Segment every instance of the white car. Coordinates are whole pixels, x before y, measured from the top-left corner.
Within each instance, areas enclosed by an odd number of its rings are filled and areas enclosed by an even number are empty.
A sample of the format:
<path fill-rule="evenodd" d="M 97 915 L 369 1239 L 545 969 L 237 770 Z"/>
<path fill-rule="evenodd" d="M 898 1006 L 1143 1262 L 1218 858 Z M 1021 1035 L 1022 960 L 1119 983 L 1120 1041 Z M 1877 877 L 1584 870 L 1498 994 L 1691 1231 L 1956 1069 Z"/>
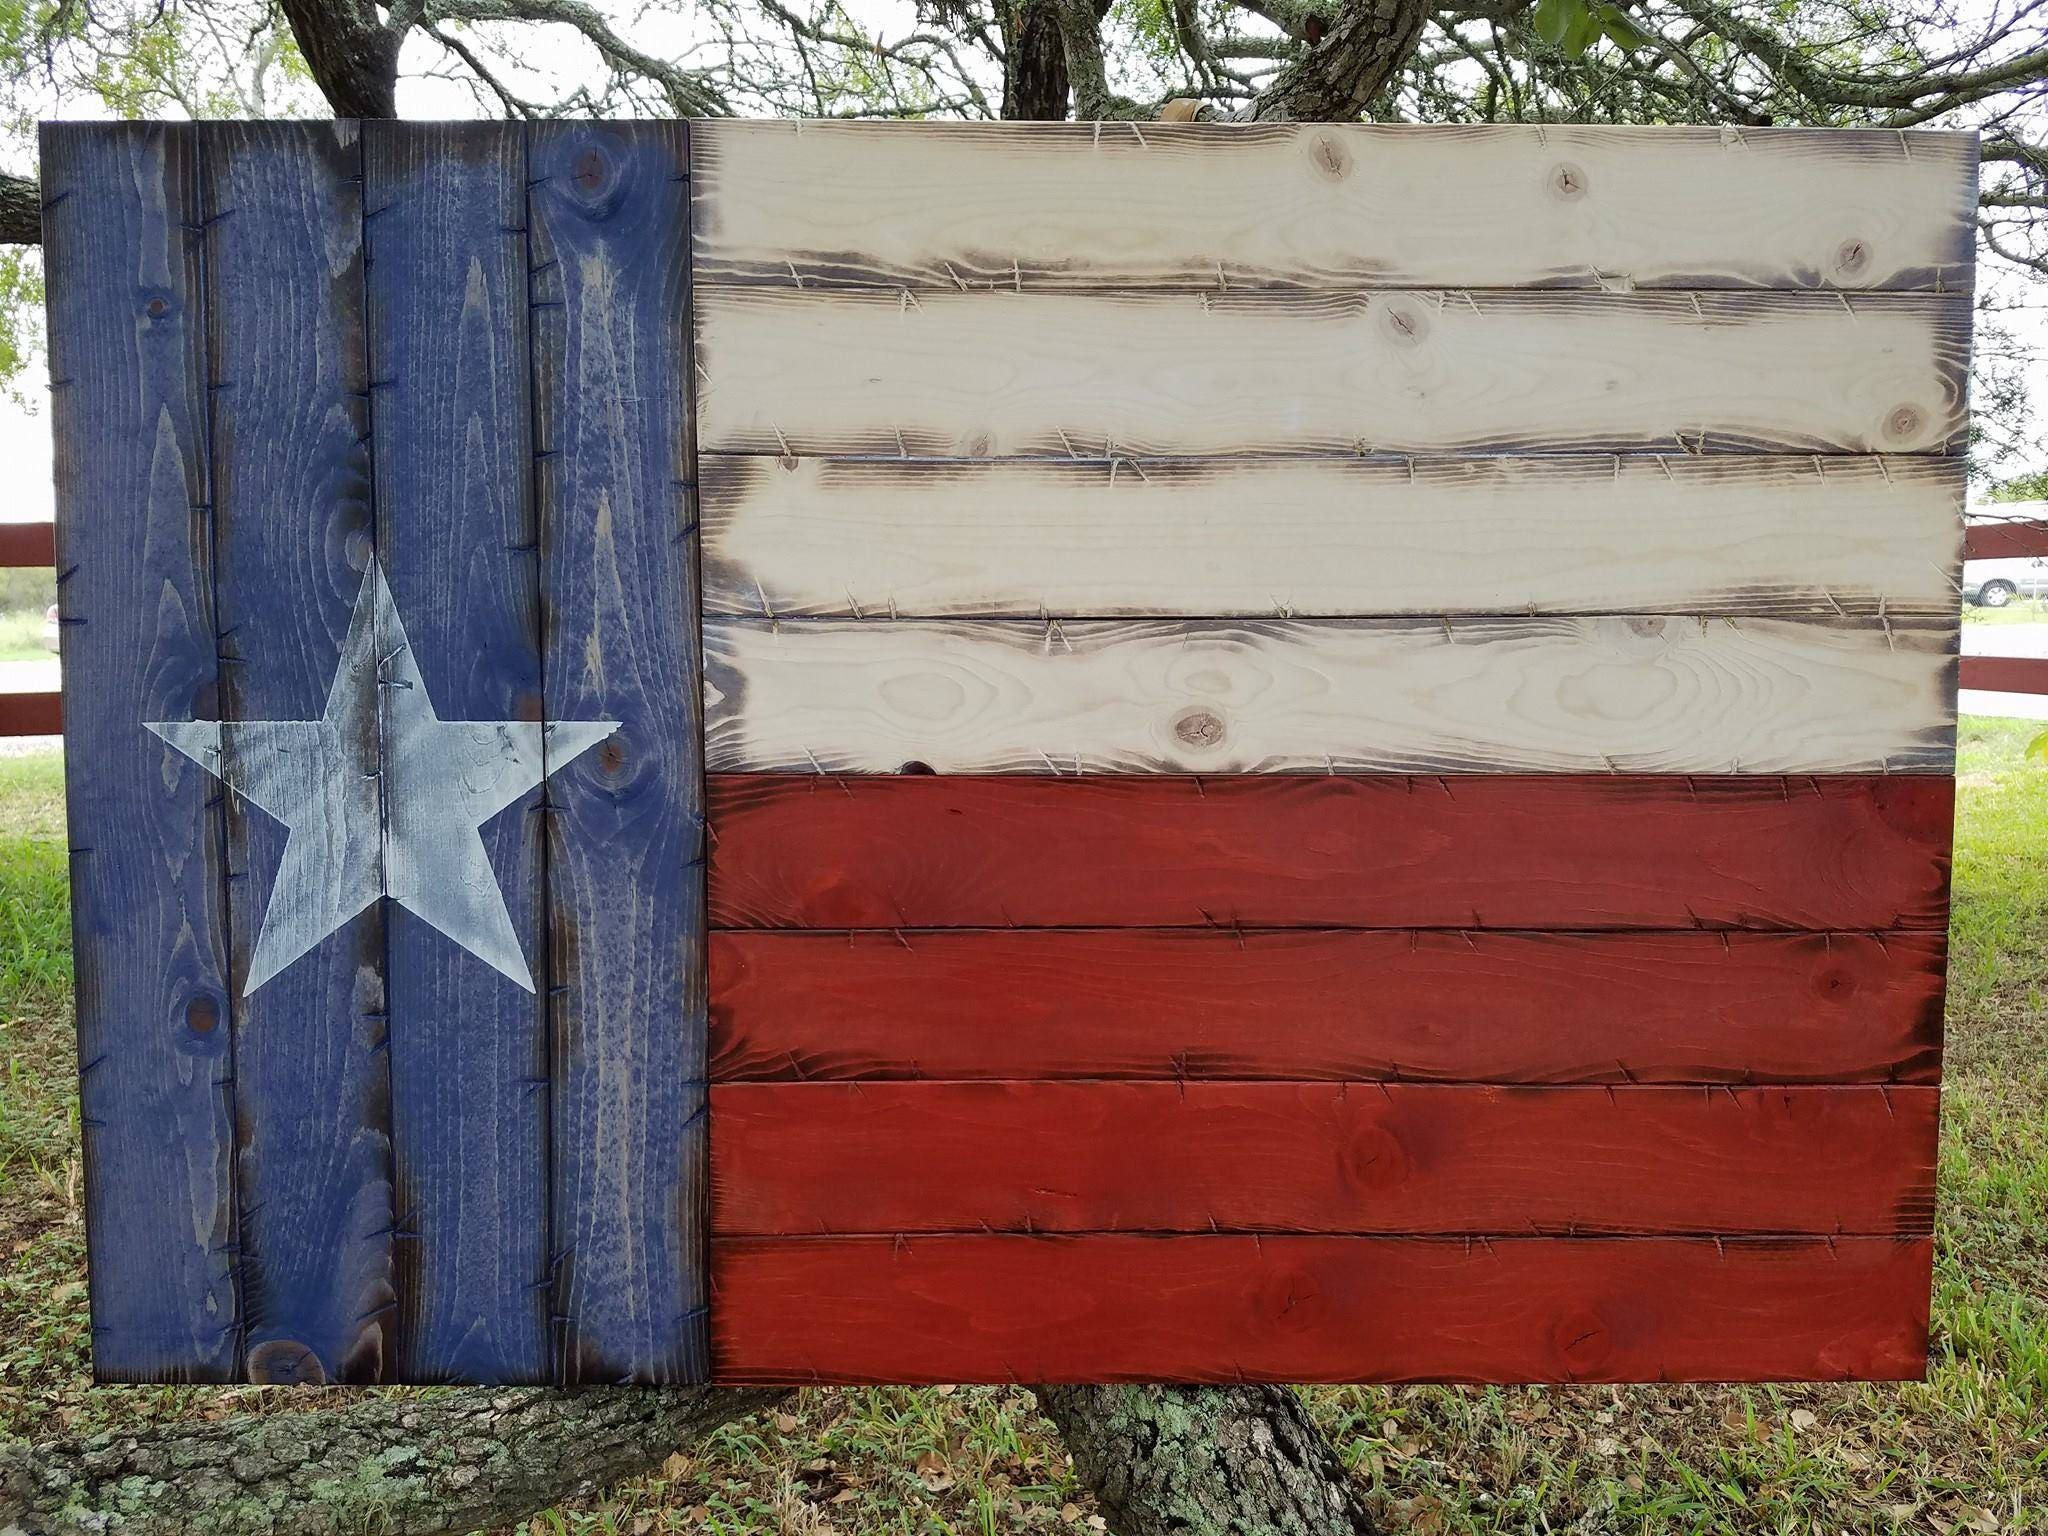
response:
<path fill-rule="evenodd" d="M 1964 568 L 1962 595 L 1971 604 L 1988 608 L 2002 608 L 2020 596 L 2036 598 L 2048 597 L 2048 557 L 2013 557 L 1966 561 Z"/>
<path fill-rule="evenodd" d="M 52 652 L 60 651 L 60 610 L 58 604 L 52 603 L 46 612 L 42 638 L 45 648 Z"/>

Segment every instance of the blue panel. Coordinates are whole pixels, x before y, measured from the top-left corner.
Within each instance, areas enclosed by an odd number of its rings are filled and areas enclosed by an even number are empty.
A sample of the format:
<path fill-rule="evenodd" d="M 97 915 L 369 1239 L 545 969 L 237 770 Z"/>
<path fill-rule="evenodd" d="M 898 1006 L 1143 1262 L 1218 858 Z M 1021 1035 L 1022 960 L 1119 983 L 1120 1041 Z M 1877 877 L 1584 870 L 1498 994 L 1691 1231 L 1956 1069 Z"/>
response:
<path fill-rule="evenodd" d="M 376 541 L 364 332 L 359 149 L 354 124 L 218 124 L 203 134 L 215 433 L 216 572 L 223 643 L 223 744 L 231 779 L 239 750 L 260 751 L 248 722 L 320 720 Z M 239 794 L 230 797 L 230 845 L 240 1217 L 248 1376 L 256 1381 L 371 1381 L 386 1377 L 394 1297 L 383 905 L 374 901 L 249 992 L 250 967 L 286 847 L 286 827 Z M 374 711 L 349 725 L 370 738 L 350 745 L 376 762 Z"/>
<path fill-rule="evenodd" d="M 539 721 L 542 713 L 537 540 L 533 515 L 523 130 L 516 124 L 364 124 L 364 185 L 378 553 L 423 682 L 442 719 Z M 395 1250 L 399 1313 L 394 1374 L 407 1381 L 540 1381 L 549 1379 L 546 1034 L 543 999 L 395 902 L 388 907 L 393 1141 L 400 1240 Z M 542 839 L 537 784 L 482 826 L 482 839 L 527 967 L 543 966 Z"/>
<path fill-rule="evenodd" d="M 545 607 L 544 694 L 550 721 L 619 720 L 616 734 L 551 777 L 547 868 L 553 1077 L 553 1238 L 563 1380 L 693 1382 L 708 1375 L 705 1264 L 705 1057 L 699 644 L 691 472 L 686 128 L 681 123 L 547 124 L 531 127 L 535 387 Z"/>
<path fill-rule="evenodd" d="M 176 125 L 48 125 L 42 149 L 51 354 L 77 1011 L 95 1372 L 102 1381 L 221 1381 L 239 1373 L 240 1321 L 233 1262 L 231 1015 L 221 799 L 210 776 L 145 729 L 145 723 L 213 715 L 216 684 L 197 172 L 192 129 Z"/>

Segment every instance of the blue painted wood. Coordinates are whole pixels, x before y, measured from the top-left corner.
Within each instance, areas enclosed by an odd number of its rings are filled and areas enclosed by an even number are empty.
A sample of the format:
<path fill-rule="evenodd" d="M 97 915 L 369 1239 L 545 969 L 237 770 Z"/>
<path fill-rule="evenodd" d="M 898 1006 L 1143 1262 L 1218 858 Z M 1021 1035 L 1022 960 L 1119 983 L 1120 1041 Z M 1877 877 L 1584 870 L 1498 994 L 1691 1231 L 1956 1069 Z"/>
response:
<path fill-rule="evenodd" d="M 240 1319 L 233 1260 L 231 1033 L 223 829 L 219 796 L 210 777 L 144 729 L 144 721 L 211 715 L 216 682 L 198 182 L 193 133 L 187 126 L 52 124 L 42 131 L 62 641 L 81 1111 L 95 1375 L 105 1382 L 223 1381 L 239 1374 Z"/>
<path fill-rule="evenodd" d="M 524 134 L 519 125 L 363 123 L 371 413 L 378 554 L 427 690 L 442 719 L 541 719 L 538 550 L 532 496 Z M 387 903 L 393 1156 L 399 1237 L 394 1249 L 399 1307 L 393 1374 L 404 1381 L 548 1381 L 547 1052 L 543 1001 L 396 903 Z M 537 786 L 480 829 L 528 966 L 542 954 L 542 840 Z"/>
<path fill-rule="evenodd" d="M 699 648 L 689 403 L 687 128 L 681 123 L 531 126 L 535 392 L 543 553 L 545 701 L 549 720 L 619 719 L 613 739 L 567 765 L 548 782 L 549 962 L 553 1048 L 553 1238 L 561 1379 L 568 1381 L 700 1381 L 708 1375 L 705 1308 L 705 1030 Z"/>
<path fill-rule="evenodd" d="M 228 721 L 320 719 L 375 539 L 361 241 L 360 148 L 353 123 L 210 125 L 203 133 L 212 372 L 218 604 L 223 634 L 222 717 Z M 393 1234 L 383 903 L 376 902 L 244 997 L 255 942 L 285 844 L 284 827 L 233 794 L 229 806 L 239 1196 L 247 1375 L 254 1381 L 374 1381 L 389 1374 L 388 1338 L 393 1312 Z M 222 738 L 231 775 L 236 733 L 229 723 Z"/>

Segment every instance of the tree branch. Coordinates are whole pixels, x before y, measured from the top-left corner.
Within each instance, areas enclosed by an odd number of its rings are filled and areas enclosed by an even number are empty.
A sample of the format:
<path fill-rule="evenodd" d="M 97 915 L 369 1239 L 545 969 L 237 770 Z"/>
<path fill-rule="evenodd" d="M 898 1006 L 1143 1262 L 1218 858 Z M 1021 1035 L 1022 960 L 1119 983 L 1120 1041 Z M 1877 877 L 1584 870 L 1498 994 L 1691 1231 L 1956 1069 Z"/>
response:
<path fill-rule="evenodd" d="M 549 22 L 570 26 L 592 45 L 609 68 L 649 79 L 664 92 L 674 113 L 683 116 L 728 116 L 732 112 L 722 93 L 697 72 L 687 70 L 637 48 L 617 33 L 605 16 L 581 0 L 430 0 L 424 14 L 433 20 L 450 19 L 471 22 Z"/>

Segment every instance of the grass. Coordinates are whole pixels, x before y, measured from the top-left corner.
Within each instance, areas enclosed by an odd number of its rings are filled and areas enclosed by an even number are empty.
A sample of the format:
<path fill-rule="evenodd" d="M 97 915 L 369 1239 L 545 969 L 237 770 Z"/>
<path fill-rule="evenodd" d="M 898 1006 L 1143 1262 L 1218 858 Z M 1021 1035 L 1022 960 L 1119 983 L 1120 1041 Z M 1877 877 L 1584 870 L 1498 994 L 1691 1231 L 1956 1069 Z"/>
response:
<path fill-rule="evenodd" d="M 2048 770 L 2023 758 L 2038 723 L 1966 719 L 1961 733 L 1947 1073 L 1942 1130 L 1933 1357 L 1927 1382 L 1897 1386 L 1779 1386 L 1755 1388 L 1309 1389 L 1304 1398 L 1389 1523 L 1424 1534 L 1504 1531 L 1765 1533 L 2048 1532 Z M 533 1517 L 529 1536 L 650 1536 L 664 1532 L 797 1533 L 801 1536 L 1101 1530 L 1100 1517 L 1075 1481 L 1056 1436 L 1021 1389 L 807 1391 L 784 1412 L 732 1426 L 607 1500 Z M 254 1389 L 88 1389 L 59 766 L 50 758 L 0 759 L 0 1170 L 0 1436 L 26 1436 L 277 1400 Z"/>
<path fill-rule="evenodd" d="M 1966 604 L 1962 608 L 1964 623 L 1969 624 L 2026 624 L 2048 622 L 2048 599 L 2017 597 L 2004 608 L 1989 608 Z"/>
<path fill-rule="evenodd" d="M 55 655 L 44 645 L 45 608 L 0 612 L 0 661 L 47 660 Z"/>

